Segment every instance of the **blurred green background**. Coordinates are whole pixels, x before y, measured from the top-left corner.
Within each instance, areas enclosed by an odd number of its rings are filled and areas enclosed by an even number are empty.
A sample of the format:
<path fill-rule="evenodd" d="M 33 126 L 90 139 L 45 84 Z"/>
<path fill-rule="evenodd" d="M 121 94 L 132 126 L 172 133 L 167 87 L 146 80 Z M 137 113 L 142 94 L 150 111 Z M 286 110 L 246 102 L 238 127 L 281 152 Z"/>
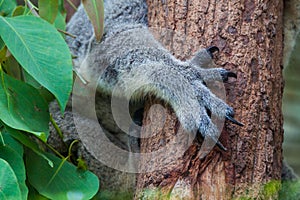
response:
<path fill-rule="evenodd" d="M 300 38 L 299 34 L 298 34 L 295 46 L 291 54 L 288 65 L 284 69 L 284 74 L 285 84 L 283 102 L 284 128 L 284 140 L 283 149 L 284 156 L 287 161 L 298 175 L 300 175 Z"/>

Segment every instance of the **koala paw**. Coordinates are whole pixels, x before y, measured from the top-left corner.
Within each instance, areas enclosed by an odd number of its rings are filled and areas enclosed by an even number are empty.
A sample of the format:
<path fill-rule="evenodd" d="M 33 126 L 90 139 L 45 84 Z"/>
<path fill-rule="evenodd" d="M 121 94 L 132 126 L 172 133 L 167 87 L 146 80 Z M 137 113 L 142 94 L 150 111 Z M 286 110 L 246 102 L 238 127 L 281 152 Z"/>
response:
<path fill-rule="evenodd" d="M 221 149 L 226 150 L 226 149 L 218 140 L 218 131 L 217 127 L 213 123 L 210 117 L 211 113 L 221 119 L 226 119 L 239 126 L 243 126 L 243 124 L 235 119 L 234 118 L 234 110 L 229 106 L 221 99 L 216 96 L 207 88 L 206 83 L 208 81 L 221 81 L 226 82 L 230 77 L 237 78 L 236 73 L 226 70 L 222 68 L 210 68 L 208 69 L 202 68 L 201 64 L 206 63 L 210 63 L 209 59 L 213 59 L 215 53 L 219 52 L 218 48 L 214 46 L 198 51 L 190 63 L 194 66 L 195 71 L 192 73 L 198 74 L 195 79 L 192 80 L 192 84 L 196 93 L 197 98 L 200 106 L 200 109 L 198 114 L 200 117 L 196 117 L 196 121 L 199 125 L 198 126 L 198 132 L 203 138 L 208 137 L 214 141 Z M 188 117 L 184 116 L 182 119 L 185 122 Z M 195 120 L 195 116 L 191 117 L 191 121 Z M 198 60 L 198 63 L 194 62 Z M 188 126 L 192 126 L 189 123 Z"/>
<path fill-rule="evenodd" d="M 233 108 L 232 108 L 226 104 L 223 100 L 214 95 L 208 88 L 202 84 L 202 86 L 199 85 L 201 83 L 198 83 L 199 89 L 198 96 L 200 107 L 200 111 L 199 115 L 200 115 L 198 124 L 199 124 L 198 132 L 203 138 L 208 137 L 210 137 L 222 150 L 226 150 L 226 149 L 218 140 L 218 136 L 217 134 L 219 130 L 218 130 L 216 126 L 212 121 L 210 117 L 210 114 L 214 114 L 216 116 L 221 119 L 226 119 L 237 125 L 242 126 L 243 126 L 243 124 L 235 119 L 234 118 L 234 113 Z"/>

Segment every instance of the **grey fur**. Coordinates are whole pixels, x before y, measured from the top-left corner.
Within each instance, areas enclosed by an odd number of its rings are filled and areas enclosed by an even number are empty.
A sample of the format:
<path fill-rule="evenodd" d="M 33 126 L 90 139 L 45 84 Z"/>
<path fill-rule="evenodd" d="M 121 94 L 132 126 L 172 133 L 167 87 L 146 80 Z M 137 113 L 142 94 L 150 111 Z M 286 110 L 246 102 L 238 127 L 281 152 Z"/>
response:
<path fill-rule="evenodd" d="M 219 117 L 225 119 L 226 115 L 233 115 L 233 110 L 224 102 L 213 94 L 203 83 L 203 81 L 209 81 L 222 80 L 221 74 L 226 70 L 220 68 L 210 69 L 203 69 L 212 63 L 211 57 L 205 49 L 199 50 L 191 60 L 184 62 L 179 60 L 174 57 L 152 36 L 147 27 L 146 15 L 147 11 L 147 7 L 145 2 L 136 0 L 125 0 L 121 1 L 105 1 L 105 34 L 100 44 L 93 40 L 89 53 L 87 51 L 88 43 L 93 37 L 90 31 L 91 25 L 83 10 L 82 6 L 79 7 L 78 11 L 71 20 L 68 26 L 68 32 L 78 37 L 76 39 L 68 38 L 67 41 L 74 55 L 78 57 L 75 63 L 76 68 L 80 67 L 80 71 L 83 77 L 89 82 L 97 81 L 99 76 L 101 76 L 97 89 L 98 93 L 106 93 L 110 95 L 118 82 L 121 86 L 120 94 L 116 93 L 119 98 L 131 98 L 128 95 L 132 89 L 140 86 L 144 83 L 156 83 L 143 88 L 140 93 L 136 92 L 132 99 L 138 101 L 142 100 L 145 94 L 151 93 L 157 97 L 162 99 L 169 103 L 175 111 L 181 123 L 186 130 L 193 132 L 199 130 L 203 136 L 216 137 L 218 131 L 216 127 L 211 121 L 206 112 L 206 108 Z M 129 84 L 125 87 L 121 84 L 126 80 Z"/>

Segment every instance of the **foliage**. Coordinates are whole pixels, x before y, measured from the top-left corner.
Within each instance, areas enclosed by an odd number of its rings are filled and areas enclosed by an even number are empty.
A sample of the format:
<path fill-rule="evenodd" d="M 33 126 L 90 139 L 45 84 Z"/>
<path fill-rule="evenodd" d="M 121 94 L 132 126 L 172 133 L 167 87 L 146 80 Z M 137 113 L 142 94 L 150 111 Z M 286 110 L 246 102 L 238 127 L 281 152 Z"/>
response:
<path fill-rule="evenodd" d="M 298 1 L 291 1 L 286 3 L 284 20 L 285 24 L 284 31 L 285 38 L 284 39 L 284 56 L 283 60 L 284 66 L 283 74 L 285 82 L 284 88 L 283 103 L 284 130 L 283 157 L 290 165 L 292 169 L 291 174 L 295 174 L 300 175 L 300 159 L 299 155 L 300 145 L 299 147 L 300 139 L 299 131 L 300 127 L 300 117 L 299 113 L 300 109 L 300 89 L 299 87 L 300 81 L 299 77 L 300 69 L 299 65 L 300 61 L 299 55 L 300 51 L 300 42 L 299 19 L 299 8 L 293 4 Z M 282 180 L 282 188 L 279 194 L 279 199 L 286 200 L 284 199 L 294 200 L 298 200 L 300 196 L 300 179 Z M 293 9 L 293 13 L 289 11 Z"/>
<path fill-rule="evenodd" d="M 48 103 L 56 98 L 63 114 L 72 89 L 73 76 L 72 69 L 72 56 L 64 39 L 64 35 L 59 32 L 64 32 L 66 25 L 65 21 L 66 13 L 64 9 L 63 0 L 39 0 L 36 8 L 29 0 L 25 0 L 25 6 L 18 6 L 15 0 L 0 0 L 0 121 L 0 199 L 75 199 L 90 199 L 98 192 L 99 183 L 98 178 L 92 173 L 83 169 L 84 161 L 80 159 L 79 168 L 67 161 L 71 155 L 71 149 L 66 159 L 46 143 L 49 132 L 49 125 L 50 117 Z M 103 1 L 92 1 L 96 7 L 90 6 L 93 11 L 93 16 L 103 16 Z M 45 152 L 45 146 L 57 153 L 61 158 Z M 98 29 L 103 31 L 103 18 L 97 21 Z M 95 9 L 99 7 L 100 11 Z"/>
<path fill-rule="evenodd" d="M 1 199 L 22 199 L 20 188 L 18 185 L 18 181 L 16 176 L 13 170 L 9 164 L 9 163 L 4 160 L 0 158 L 0 178 L 1 176 L 0 183 L 1 188 L 0 195 Z"/>
<path fill-rule="evenodd" d="M 134 199 L 134 195 L 133 192 L 129 191 L 114 191 L 102 190 L 92 199 L 95 200 L 99 200 L 97 199 L 104 200 L 130 200 Z"/>
<path fill-rule="evenodd" d="M 299 142 L 300 144 L 300 114 L 299 116 L 300 110 L 300 86 L 299 88 L 300 82 L 299 76 L 300 72 L 300 59 L 299 55 L 300 51 L 300 33 L 296 38 L 295 46 L 292 50 L 291 55 L 287 66 L 284 66 L 284 74 L 285 84 L 283 100 L 284 129 L 284 157 L 288 162 L 294 169 L 297 174 L 300 175 L 300 158 L 298 153 L 300 149 Z M 284 44 L 289 46 L 291 44 Z"/>
<path fill-rule="evenodd" d="M 299 192 L 300 184 L 300 180 L 296 181 L 283 181 L 282 184 L 282 189 L 280 190 L 279 197 L 280 200 L 297 200 L 299 199 L 300 191 Z"/>
<path fill-rule="evenodd" d="M 94 28 L 96 40 L 99 41 L 102 37 L 104 30 L 104 25 L 103 27 L 104 21 L 104 8 L 103 1 L 91 0 L 82 0 L 83 5 L 90 20 Z"/>
<path fill-rule="evenodd" d="M 281 182 L 279 181 L 273 181 L 275 180 L 268 182 L 263 186 L 263 195 L 265 199 L 271 199 L 277 196 L 277 195 L 280 190 Z"/>

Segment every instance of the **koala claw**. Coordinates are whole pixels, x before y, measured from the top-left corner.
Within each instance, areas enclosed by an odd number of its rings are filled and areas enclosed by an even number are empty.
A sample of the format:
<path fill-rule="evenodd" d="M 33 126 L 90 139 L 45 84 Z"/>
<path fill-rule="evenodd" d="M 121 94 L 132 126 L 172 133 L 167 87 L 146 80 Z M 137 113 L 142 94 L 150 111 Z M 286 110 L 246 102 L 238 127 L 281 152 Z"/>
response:
<path fill-rule="evenodd" d="M 245 125 L 240 122 L 236 120 L 231 116 L 227 114 L 225 117 L 227 117 L 225 118 L 231 121 L 231 122 L 240 126 L 244 126 Z"/>
<path fill-rule="evenodd" d="M 223 82 L 229 81 L 228 80 L 229 77 L 237 78 L 237 77 L 236 73 L 226 70 L 225 69 L 222 73 L 221 71 L 221 74 Z"/>
<path fill-rule="evenodd" d="M 244 124 L 242 124 L 242 123 L 238 121 L 233 118 L 234 114 L 234 111 L 230 108 L 228 111 L 228 112 L 225 117 L 227 117 L 225 118 L 231 121 L 231 122 L 240 126 L 244 126 Z M 212 137 L 212 138 L 216 143 L 216 144 L 221 150 L 226 151 L 227 151 L 227 148 L 223 146 L 223 144 L 218 140 Z"/>
<path fill-rule="evenodd" d="M 219 52 L 219 48 L 215 46 L 211 46 L 207 48 L 206 49 L 206 50 L 209 54 L 211 57 L 212 58 L 214 58 L 214 53 Z"/>
<path fill-rule="evenodd" d="M 226 151 L 227 151 L 227 148 L 223 146 L 223 144 L 219 141 L 217 141 L 216 144 L 221 150 Z"/>
<path fill-rule="evenodd" d="M 215 143 L 221 150 L 226 151 L 227 151 L 227 148 L 225 147 L 224 146 L 221 142 L 214 137 L 210 137 L 210 139 L 214 141 Z M 202 135 L 198 130 L 197 134 L 201 136 L 201 138 L 204 138 L 209 136 L 206 136 Z M 199 137 L 197 141 L 200 143 L 201 143 L 201 140 L 199 140 Z"/>
<path fill-rule="evenodd" d="M 244 123 L 243 125 L 240 121 L 239 123 L 236 119 L 235 121 L 234 116 L 235 114 L 232 108 L 230 107 L 228 107 L 227 110 L 226 116 L 225 114 L 226 119 L 230 120 L 231 122 L 240 126 L 244 126 Z"/>

